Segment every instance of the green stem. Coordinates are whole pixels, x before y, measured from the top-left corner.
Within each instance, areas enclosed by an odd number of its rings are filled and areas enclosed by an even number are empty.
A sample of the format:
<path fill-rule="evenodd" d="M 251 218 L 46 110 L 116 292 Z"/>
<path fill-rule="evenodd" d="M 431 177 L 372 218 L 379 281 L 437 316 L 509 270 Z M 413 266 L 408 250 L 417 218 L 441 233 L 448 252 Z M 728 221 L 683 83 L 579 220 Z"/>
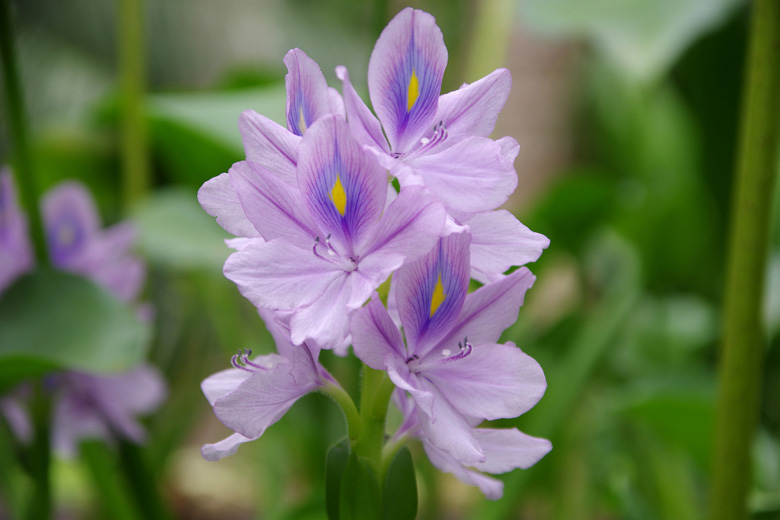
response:
<path fill-rule="evenodd" d="M 139 520 L 143 517 L 133 502 L 128 489 L 128 485 L 123 477 L 121 472 L 117 471 L 119 463 L 115 453 L 101 441 L 89 440 L 81 443 L 79 447 L 81 459 L 92 478 L 93 485 L 105 517 L 120 520 Z"/>
<path fill-rule="evenodd" d="M 361 420 L 360 415 L 354 402 L 347 392 L 337 383 L 332 383 L 319 390 L 323 393 L 331 397 L 341 408 L 347 421 L 348 433 L 350 444 L 354 444 L 361 434 Z"/>
<path fill-rule="evenodd" d="M 397 454 L 399 450 L 405 446 L 412 437 L 405 435 L 396 438 L 395 437 L 386 443 L 382 450 L 382 460 L 380 470 L 380 481 L 384 481 L 391 463 Z"/>
<path fill-rule="evenodd" d="M 25 107 L 14 47 L 14 36 L 10 10 L 9 0 L 0 0 L 0 57 L 2 62 L 3 88 L 10 136 L 14 146 L 15 172 L 22 203 L 29 218 L 31 235 L 36 258 L 41 266 L 48 263 L 48 257 L 46 253 L 45 236 L 39 208 L 39 190 L 36 182 L 34 165 L 28 142 L 28 132 L 25 115 Z"/>
<path fill-rule="evenodd" d="M 118 16 L 120 80 L 121 131 L 121 157 L 123 181 L 123 194 L 125 205 L 129 206 L 141 198 L 148 189 L 150 182 L 146 133 L 144 114 L 145 64 L 144 53 L 143 4 L 142 0 L 119 0 Z"/>
<path fill-rule="evenodd" d="M 379 480 L 381 477 L 382 449 L 384 442 L 387 409 L 394 386 L 387 376 L 386 372 L 377 370 L 364 365 L 362 375 L 361 417 L 361 433 L 354 447 L 356 454 L 366 459 L 372 464 Z M 383 483 L 380 479 L 380 490 Z"/>
<path fill-rule="evenodd" d="M 466 81 L 474 81 L 506 65 L 506 56 L 508 51 L 514 20 L 513 12 L 515 8 L 515 2 L 511 0 L 480 0 L 476 2 L 477 11 L 467 58 L 465 73 Z"/>
<path fill-rule="evenodd" d="M 738 520 L 748 518 L 746 498 L 751 482 L 750 451 L 758 420 L 763 355 L 766 347 L 766 337 L 761 318 L 771 215 L 771 198 L 775 181 L 780 101 L 780 0 L 756 0 L 753 6 L 749 51 L 745 82 L 739 151 L 732 211 L 724 302 L 724 324 L 720 371 L 720 389 L 716 422 L 711 515 L 712 520 Z"/>
<path fill-rule="evenodd" d="M 30 406 L 34 432 L 33 444 L 28 453 L 28 461 L 31 474 L 34 480 L 35 487 L 25 517 L 32 520 L 47 519 L 52 516 L 51 482 L 50 475 L 50 434 L 49 421 L 51 409 L 51 399 L 43 387 L 43 382 L 39 380 L 35 384 L 34 395 Z"/>

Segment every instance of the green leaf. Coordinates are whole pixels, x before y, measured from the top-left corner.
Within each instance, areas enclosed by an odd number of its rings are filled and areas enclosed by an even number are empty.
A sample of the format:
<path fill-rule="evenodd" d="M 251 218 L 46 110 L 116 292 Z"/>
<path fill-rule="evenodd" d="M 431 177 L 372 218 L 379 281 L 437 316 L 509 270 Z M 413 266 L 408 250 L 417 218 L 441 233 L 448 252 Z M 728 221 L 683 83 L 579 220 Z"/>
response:
<path fill-rule="evenodd" d="M 383 503 L 384 520 L 414 520 L 417 515 L 418 502 L 415 469 L 411 455 L 408 449 L 404 446 L 396 455 L 388 469 L 384 488 Z"/>
<path fill-rule="evenodd" d="M 149 325 L 139 320 L 134 309 L 120 302 L 104 289 L 84 278 L 64 272 L 43 268 L 22 278 L 4 292 L 0 303 L 0 391 L 23 378 L 38 375 L 53 369 L 65 369 L 100 373 L 123 371 L 138 363 L 146 353 L 151 333 Z"/>
<path fill-rule="evenodd" d="M 373 469 L 363 458 L 359 457 L 353 451 L 349 458 L 343 472 L 341 483 L 339 514 L 340 520 L 380 520 L 382 516 L 382 496 L 376 474 Z"/>
<path fill-rule="evenodd" d="M 350 452 L 349 443 L 346 438 L 343 441 L 331 447 L 327 454 L 326 471 L 326 509 L 329 520 L 339 520 L 339 514 L 341 487 L 342 477 L 349 458 Z"/>
<path fill-rule="evenodd" d="M 231 236 L 220 228 L 213 217 L 209 216 L 198 204 L 195 189 L 172 188 L 152 193 L 133 209 L 132 216 L 139 230 L 139 247 L 151 261 L 180 270 L 202 269 L 214 272 L 221 273 L 223 264 L 231 251 L 223 241 Z"/>

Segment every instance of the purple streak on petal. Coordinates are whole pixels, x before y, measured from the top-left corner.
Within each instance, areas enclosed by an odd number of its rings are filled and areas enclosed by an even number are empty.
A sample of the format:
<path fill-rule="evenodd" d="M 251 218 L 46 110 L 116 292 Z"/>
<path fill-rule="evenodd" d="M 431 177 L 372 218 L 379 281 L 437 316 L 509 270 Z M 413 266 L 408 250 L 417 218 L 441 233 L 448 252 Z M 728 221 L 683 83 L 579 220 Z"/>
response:
<path fill-rule="evenodd" d="M 60 268 L 68 268 L 78 257 L 87 244 L 100 227 L 99 217 L 95 208 L 92 197 L 82 184 L 71 181 L 66 181 L 49 190 L 43 198 L 42 211 L 49 254 L 52 264 Z"/>
<path fill-rule="evenodd" d="M 314 255 L 310 249 L 301 249 L 282 239 L 277 239 L 272 241 L 252 244 L 240 251 L 231 254 L 224 266 L 224 273 L 226 277 L 237 284 L 240 292 L 256 306 L 274 309 L 284 309 L 291 310 L 308 305 L 320 298 L 333 283 L 346 277 L 346 273 L 339 267 Z"/>
<path fill-rule="evenodd" d="M 285 56 L 283 60 L 288 70 L 285 80 L 287 92 L 287 99 L 286 112 L 288 129 L 296 135 L 301 136 L 318 119 L 332 112 L 327 84 L 319 66 L 300 49 L 296 48 L 289 51 Z"/>
<path fill-rule="evenodd" d="M 292 376 L 293 363 L 279 363 L 272 370 L 254 373 L 240 384 L 234 391 L 216 400 L 214 406 L 215 415 L 228 427 L 245 437 L 254 439 L 262 435 L 266 428 L 278 421 L 300 397 L 316 389 L 319 384 L 315 373 L 306 381 L 297 380 Z"/>
<path fill-rule="evenodd" d="M 216 443 L 203 445 L 201 449 L 201 453 L 204 459 L 208 461 L 217 461 L 225 457 L 235 454 L 240 444 L 251 441 L 255 439 L 245 437 L 237 432 Z"/>
<path fill-rule="evenodd" d="M 519 308 L 523 303 L 526 291 L 533 285 L 535 278 L 527 268 L 522 267 L 505 278 L 484 286 L 467 296 L 457 322 L 445 339 L 438 343 L 444 348 L 448 345 L 456 345 L 466 337 L 474 345 L 497 342 L 503 331 L 513 324 L 517 319 Z"/>
<path fill-rule="evenodd" d="M 353 314 L 350 328 L 355 354 L 367 365 L 377 370 L 385 370 L 385 358 L 390 354 L 403 359 L 407 355 L 401 335 L 379 299 L 375 296 L 368 305 L 358 310 Z"/>
<path fill-rule="evenodd" d="M 406 152 L 433 126 L 444 71 L 448 57 L 442 34 L 431 15 L 422 11 L 406 8 L 392 19 L 378 39 L 369 61 L 368 80 L 370 98 L 394 152 Z M 413 71 L 418 83 L 419 93 L 410 111 L 408 94 Z"/>
<path fill-rule="evenodd" d="M 502 153 L 501 147 L 497 142 L 481 137 L 470 137 L 459 142 L 457 146 L 452 146 L 436 153 L 420 155 L 409 162 L 417 174 L 423 177 L 426 184 L 447 207 L 460 212 L 479 212 L 492 210 L 504 203 L 517 186 L 517 175 L 512 164 Z"/>
<path fill-rule="evenodd" d="M 475 464 L 474 468 L 487 472 L 497 474 L 509 472 L 517 468 L 527 469 L 535 464 L 551 450 L 552 446 L 549 440 L 530 436 L 521 432 L 515 428 L 511 429 L 475 429 L 474 433 L 485 453 L 487 458 L 484 462 Z"/>
<path fill-rule="evenodd" d="M 20 275 L 32 269 L 34 260 L 27 227 L 27 221 L 16 200 L 16 191 L 10 171 L 5 167 L 0 173 L 0 294 Z"/>
<path fill-rule="evenodd" d="M 371 155 L 362 149 L 350 134 L 346 121 L 341 116 L 332 116 L 320 120 L 310 128 L 303 140 L 300 152 L 298 175 L 299 186 L 313 217 L 324 232 L 332 234 L 333 238 L 346 255 L 353 256 L 353 242 L 361 240 L 380 217 L 385 204 L 387 180 L 385 172 Z M 346 197 L 343 216 L 338 209 L 332 194 L 338 180 L 339 188 Z"/>
<path fill-rule="evenodd" d="M 260 235 L 247 217 L 236 192 L 230 183 L 229 174 L 224 173 L 205 182 L 199 190 L 197 195 L 199 203 L 208 214 L 216 218 L 219 225 L 231 234 L 241 237 L 255 237 Z"/>
<path fill-rule="evenodd" d="M 439 339 L 451 329 L 459 314 L 467 293 L 469 280 L 469 249 L 470 237 L 466 232 L 441 238 L 427 255 L 401 268 L 397 273 L 396 301 L 411 354 L 424 355 L 427 346 Z M 431 316 L 433 299 L 440 280 L 444 298 Z"/>
<path fill-rule="evenodd" d="M 353 135 L 358 142 L 364 145 L 375 147 L 387 154 L 391 153 L 389 147 L 382 131 L 381 125 L 378 119 L 373 115 L 369 109 L 358 95 L 351 83 L 349 77 L 346 67 L 342 66 L 337 66 L 336 71 L 337 78 L 343 81 L 344 105 L 349 126 Z"/>
<path fill-rule="evenodd" d="M 475 345 L 469 356 L 451 363 L 440 363 L 436 366 L 428 366 L 423 376 L 432 383 L 461 414 L 471 417 L 492 420 L 502 418 L 514 418 L 531 409 L 542 397 L 546 389 L 546 382 L 543 371 L 537 362 L 510 343 L 505 345 L 488 343 Z M 452 345 L 452 349 L 457 351 L 457 346 Z M 433 352 L 428 356 L 435 356 L 437 352 Z"/>
<path fill-rule="evenodd" d="M 532 231 L 521 223 L 509 212 L 505 209 L 477 214 L 466 222 L 472 234 L 471 253 L 472 277 L 484 283 L 488 282 L 490 276 L 503 273 L 513 266 L 521 266 L 537 260 L 544 249 L 549 246 L 549 239 L 543 235 Z"/>
<path fill-rule="evenodd" d="M 302 248 L 311 248 L 316 237 L 321 233 L 315 221 L 310 217 L 304 201 L 296 188 L 285 183 L 272 173 L 259 165 L 246 161 L 234 163 L 230 170 L 229 177 L 232 187 L 236 192 L 247 217 L 264 239 L 268 241 L 280 237 Z"/>
<path fill-rule="evenodd" d="M 438 111 L 434 121 L 442 121 L 448 132 L 448 144 L 473 136 L 488 137 L 494 130 L 497 118 L 507 99 L 511 88 L 511 73 L 506 69 L 498 69 L 487 76 L 471 84 L 465 84 L 458 90 L 443 95 L 439 98 Z"/>
<path fill-rule="evenodd" d="M 245 110 L 239 118 L 239 128 L 241 132 L 247 160 L 261 165 L 287 183 L 293 186 L 297 186 L 296 169 L 298 158 L 298 148 L 300 144 L 301 138 L 269 119 L 251 110 Z"/>
<path fill-rule="evenodd" d="M 441 471 L 452 474 L 462 482 L 466 484 L 476 486 L 480 489 L 487 499 L 492 500 L 499 500 L 503 495 L 504 482 L 469 469 L 463 464 L 450 455 L 423 439 L 423 446 L 428 457 L 431 463 Z"/>

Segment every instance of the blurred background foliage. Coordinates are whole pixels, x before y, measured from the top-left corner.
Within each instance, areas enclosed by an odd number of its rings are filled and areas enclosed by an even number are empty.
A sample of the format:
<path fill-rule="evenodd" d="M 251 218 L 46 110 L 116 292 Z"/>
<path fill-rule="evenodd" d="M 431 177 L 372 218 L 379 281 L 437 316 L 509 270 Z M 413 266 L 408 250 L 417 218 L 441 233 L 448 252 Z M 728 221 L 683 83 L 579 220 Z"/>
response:
<path fill-rule="evenodd" d="M 431 467 L 419 446 L 414 446 L 422 519 L 699 519 L 706 511 L 712 443 L 724 259 L 747 30 L 747 3 L 741 0 L 429 0 L 410 3 L 435 15 L 450 53 L 444 92 L 502 65 L 513 71 L 514 89 L 495 134 L 516 136 L 522 147 L 516 165 L 520 178 L 517 196 L 508 205 L 527 226 L 550 237 L 552 245 L 532 268 L 538 278 L 515 325 L 504 334 L 540 362 L 548 376 L 548 393 L 536 408 L 517 420 L 500 422 L 552 440 L 555 449 L 532 469 L 506 475 L 505 499 L 494 503 Z M 89 184 L 108 223 L 131 216 L 140 230 L 139 250 L 150 264 L 146 295 L 157 311 L 149 359 L 164 372 L 170 386 L 169 401 L 147 421 L 150 436 L 144 449 L 131 452 L 148 463 L 173 516 L 180 518 L 324 518 L 324 454 L 345 432 L 339 409 L 323 395 L 308 395 L 258 441 L 243 445 L 237 454 L 216 464 L 201 460 L 199 447 L 227 435 L 198 389 L 203 377 L 229 366 L 229 357 L 238 347 L 270 352 L 272 343 L 254 309 L 222 275 L 227 235 L 198 206 L 195 195 L 200 185 L 244 157 L 236 118 L 250 108 L 283 123 L 285 102 L 283 54 L 299 46 L 320 64 L 331 86 L 338 87 L 333 69 L 342 63 L 365 94 L 365 72 L 374 40 L 389 19 L 406 4 L 388 0 L 145 1 L 145 38 L 148 86 L 144 109 L 154 186 L 139 203 L 126 210 L 121 203 L 116 3 L 97 0 L 17 0 L 12 4 L 34 155 L 44 188 L 69 177 Z M 754 519 L 780 519 L 780 214 L 778 189 L 768 281 L 769 350 L 766 356 L 760 430 L 753 447 L 755 466 L 750 502 Z M 100 488 L 84 461 L 56 461 L 54 476 L 56 504 L 62 518 L 101 518 L 118 477 L 107 472 Z M 16 517 L 31 483 L 6 450 L 0 448 L 0 516 Z M 326 365 L 354 396 L 358 393 L 356 360 L 323 354 Z M 0 126 L 0 160 L 9 162 L 8 126 Z M 128 518 L 144 518 L 144 512 L 128 510 Z"/>

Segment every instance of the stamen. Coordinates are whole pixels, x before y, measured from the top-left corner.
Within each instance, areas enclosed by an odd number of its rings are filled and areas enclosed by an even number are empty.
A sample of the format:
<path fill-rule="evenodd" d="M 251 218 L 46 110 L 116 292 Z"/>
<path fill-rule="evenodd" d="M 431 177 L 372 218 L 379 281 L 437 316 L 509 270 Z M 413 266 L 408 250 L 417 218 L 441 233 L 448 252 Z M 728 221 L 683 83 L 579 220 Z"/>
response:
<path fill-rule="evenodd" d="M 408 358 L 406 362 L 412 372 L 417 373 L 440 366 L 443 364 L 463 359 L 470 355 L 473 349 L 472 345 L 465 338 L 463 342 L 458 343 L 459 350 L 457 354 L 452 355 L 452 349 L 444 349 L 440 352 L 443 358 L 427 357 L 420 362 L 419 356 L 415 355 Z"/>
<path fill-rule="evenodd" d="M 328 249 L 328 254 L 331 256 L 335 256 L 336 252 L 333 248 L 330 242 L 330 239 L 332 235 L 329 233 L 326 238 L 326 245 Z"/>
<path fill-rule="evenodd" d="M 245 350 L 239 349 L 237 354 L 232 356 L 231 363 L 235 368 L 249 372 L 264 371 L 269 370 L 269 368 L 256 364 L 249 359 L 252 353 L 252 349 L 247 349 Z"/>

